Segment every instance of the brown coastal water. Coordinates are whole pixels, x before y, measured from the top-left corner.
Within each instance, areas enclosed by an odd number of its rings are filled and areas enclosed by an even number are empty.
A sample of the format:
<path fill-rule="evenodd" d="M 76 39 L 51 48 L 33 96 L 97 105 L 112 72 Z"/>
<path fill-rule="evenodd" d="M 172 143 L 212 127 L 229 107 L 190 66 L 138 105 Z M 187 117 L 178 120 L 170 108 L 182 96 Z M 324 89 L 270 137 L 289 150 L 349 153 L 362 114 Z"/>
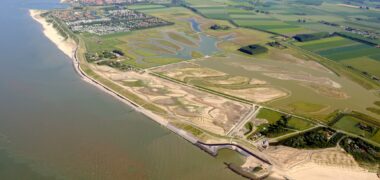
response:
<path fill-rule="evenodd" d="M 169 179 L 240 179 L 240 177 L 229 170 L 223 165 L 223 161 L 240 161 L 239 157 L 234 152 L 227 150 L 222 151 L 219 157 L 215 158 L 210 156 L 196 147 L 145 117 L 107 94 L 82 81 L 73 69 L 70 59 L 58 50 L 41 32 L 41 27 L 28 16 L 28 8 L 40 8 L 45 9 L 61 7 L 56 0 L 2 0 L 0 8 L 0 40 L 0 156 L 0 179 L 29 179 Z"/>

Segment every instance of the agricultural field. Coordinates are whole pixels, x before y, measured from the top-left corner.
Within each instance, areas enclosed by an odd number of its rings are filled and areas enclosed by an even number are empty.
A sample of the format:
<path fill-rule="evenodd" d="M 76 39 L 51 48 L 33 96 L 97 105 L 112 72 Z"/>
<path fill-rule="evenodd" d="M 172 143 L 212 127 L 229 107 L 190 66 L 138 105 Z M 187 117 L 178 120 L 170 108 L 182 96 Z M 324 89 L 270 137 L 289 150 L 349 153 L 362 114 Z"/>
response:
<path fill-rule="evenodd" d="M 250 134 L 248 138 L 253 140 L 262 135 L 265 135 L 265 137 L 274 138 L 286 135 L 290 133 L 298 132 L 304 130 L 312 128 L 317 125 L 304 119 L 296 117 L 292 117 L 291 115 L 281 113 L 270 109 L 262 108 L 257 115 L 251 122 L 257 126 L 257 128 L 254 133 Z"/>
<path fill-rule="evenodd" d="M 275 18 L 274 18 L 267 14 L 257 13 L 254 11 L 250 11 L 238 8 L 226 6 L 222 7 L 218 7 L 212 6 L 208 7 L 202 6 L 196 6 L 192 8 L 198 9 L 196 10 L 203 15 L 208 18 L 223 20 L 229 20 L 238 26 L 242 27 L 251 28 L 278 34 L 291 35 L 302 32 L 305 33 L 310 31 L 298 26 L 295 24 L 290 24 Z"/>
<path fill-rule="evenodd" d="M 300 42 L 294 43 L 298 46 L 305 49 L 313 52 L 322 56 L 341 63 L 347 66 L 350 66 L 361 71 L 380 77 L 380 72 L 378 67 L 380 67 L 380 49 L 372 46 L 351 40 L 343 37 L 337 36 L 306 42 Z"/>
<path fill-rule="evenodd" d="M 258 119 L 264 119 L 266 120 L 268 124 L 274 124 L 281 119 L 285 115 L 279 112 L 267 109 L 264 108 L 263 110 L 262 108 L 256 117 Z M 296 130 L 305 130 L 311 128 L 315 126 L 315 124 L 300 118 L 296 117 L 291 117 L 288 119 L 287 126 L 288 128 Z"/>
<path fill-rule="evenodd" d="M 259 114 L 255 117 L 259 119 L 263 119 L 267 120 L 268 123 L 272 124 L 279 120 L 283 114 L 282 114 L 278 112 L 267 109 L 261 109 L 259 113 Z"/>
<path fill-rule="evenodd" d="M 380 3 L 365 2 L 373 8 L 366 9 L 354 8 L 348 6 L 344 6 L 345 1 L 332 1 L 328 0 L 311 2 L 312 1 L 279 1 L 273 0 L 249 2 L 232 0 L 214 1 L 203 2 L 198 0 L 189 0 L 190 7 L 194 9 L 199 13 L 208 18 L 228 20 L 239 26 L 256 29 L 282 35 L 291 36 L 296 34 L 318 32 L 342 32 L 346 31 L 344 27 L 348 27 L 365 31 L 371 31 L 370 36 L 374 35 L 378 37 L 380 27 L 378 19 L 379 15 L 374 7 Z M 362 4 L 357 5 L 357 7 L 361 6 Z"/>
<path fill-rule="evenodd" d="M 367 123 L 362 120 L 352 116 L 344 116 L 335 123 L 332 127 L 339 129 L 358 135 L 366 138 L 370 138 L 374 136 L 377 132 L 378 131 L 378 127 L 375 126 Z M 380 138 L 375 141 L 380 142 Z"/>

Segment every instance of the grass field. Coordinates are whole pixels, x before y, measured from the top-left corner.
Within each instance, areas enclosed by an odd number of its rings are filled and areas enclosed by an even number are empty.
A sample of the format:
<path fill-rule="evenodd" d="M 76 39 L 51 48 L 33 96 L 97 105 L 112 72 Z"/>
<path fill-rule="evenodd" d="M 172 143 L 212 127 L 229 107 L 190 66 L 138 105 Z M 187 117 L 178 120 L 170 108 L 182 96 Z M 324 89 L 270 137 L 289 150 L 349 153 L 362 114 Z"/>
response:
<path fill-rule="evenodd" d="M 233 19 L 234 22 L 238 25 L 242 27 L 252 28 L 270 32 L 287 35 L 293 35 L 302 32 L 306 32 L 306 30 L 301 27 L 295 26 L 296 25 L 291 25 L 281 21 L 274 19 L 250 19 L 246 20 L 236 19 L 238 20 Z"/>
<path fill-rule="evenodd" d="M 320 104 L 317 104 L 305 102 L 299 101 L 300 102 L 296 102 L 289 104 L 289 107 L 291 107 L 293 112 L 304 113 L 314 113 L 320 111 L 324 108 L 327 107 Z"/>
<path fill-rule="evenodd" d="M 272 17 L 271 15 L 260 13 L 256 13 L 256 12 L 238 8 L 231 6 L 193 6 L 197 11 L 203 15 L 208 18 L 233 21 L 232 22 L 239 26 L 248 28 L 252 28 L 275 33 L 287 35 L 293 35 L 297 33 L 303 32 L 304 33 L 309 31 L 304 28 L 299 26 L 295 23 L 291 24 Z"/>
<path fill-rule="evenodd" d="M 357 118 L 350 116 L 345 116 L 333 125 L 334 128 L 342 129 L 342 130 L 358 135 L 366 138 L 370 138 L 377 132 L 378 128 L 374 126 L 364 123 L 363 121 Z M 367 131 L 360 128 L 358 126 L 359 122 L 360 123 L 370 126 L 374 128 L 372 132 Z"/>
<path fill-rule="evenodd" d="M 338 47 L 342 47 L 351 45 L 358 44 L 357 42 L 351 40 L 338 36 L 333 36 L 335 37 L 326 38 L 318 40 L 305 42 L 300 42 L 294 43 L 297 45 L 305 49 L 316 52 L 332 48 Z"/>
<path fill-rule="evenodd" d="M 267 109 L 263 108 L 265 109 L 261 109 L 259 113 L 256 117 L 256 118 L 265 119 L 267 120 L 269 124 L 272 124 L 281 119 L 282 114 L 278 112 Z"/>
<path fill-rule="evenodd" d="M 354 58 L 346 60 L 341 61 L 343 64 L 355 67 L 359 69 L 370 73 L 378 77 L 380 77 L 380 61 L 372 59 L 373 58 L 367 57 L 361 57 L 357 58 Z"/>
<path fill-rule="evenodd" d="M 376 130 L 378 131 L 369 139 L 373 141 L 374 141 L 378 143 L 380 143 L 380 130 Z"/>
<path fill-rule="evenodd" d="M 265 119 L 267 120 L 269 124 L 273 124 L 280 120 L 284 114 L 264 108 L 265 109 L 261 109 L 259 113 L 259 114 L 255 117 L 261 119 Z M 316 125 L 312 123 L 302 119 L 295 117 L 291 117 L 288 121 L 288 127 L 297 130 L 303 130 L 308 129 L 315 126 Z"/>
<path fill-rule="evenodd" d="M 299 130 L 305 130 L 311 128 L 315 126 L 315 124 L 304 120 L 299 118 L 293 117 L 288 121 L 288 126 L 294 129 Z"/>

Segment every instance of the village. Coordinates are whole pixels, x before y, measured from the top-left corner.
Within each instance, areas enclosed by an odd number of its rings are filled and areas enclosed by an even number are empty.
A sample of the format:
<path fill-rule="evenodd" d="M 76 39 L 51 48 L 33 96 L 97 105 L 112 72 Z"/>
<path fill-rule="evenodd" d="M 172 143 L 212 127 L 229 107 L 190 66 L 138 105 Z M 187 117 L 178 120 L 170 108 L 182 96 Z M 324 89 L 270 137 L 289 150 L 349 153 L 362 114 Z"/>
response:
<path fill-rule="evenodd" d="M 143 13 L 132 10 L 126 9 L 123 7 L 114 7 L 110 8 L 104 8 L 82 9 L 78 9 L 58 10 L 53 12 L 52 16 L 60 20 L 66 24 L 68 28 L 74 32 L 81 33 L 85 32 L 100 35 L 104 35 L 121 32 L 128 32 L 133 30 L 142 29 L 161 26 L 170 25 L 171 23 L 156 17 L 151 16 Z"/>
<path fill-rule="evenodd" d="M 130 3 L 143 2 L 146 0 L 68 0 L 64 2 L 75 3 L 79 3 L 85 5 L 98 5 L 115 4 L 121 4 Z"/>

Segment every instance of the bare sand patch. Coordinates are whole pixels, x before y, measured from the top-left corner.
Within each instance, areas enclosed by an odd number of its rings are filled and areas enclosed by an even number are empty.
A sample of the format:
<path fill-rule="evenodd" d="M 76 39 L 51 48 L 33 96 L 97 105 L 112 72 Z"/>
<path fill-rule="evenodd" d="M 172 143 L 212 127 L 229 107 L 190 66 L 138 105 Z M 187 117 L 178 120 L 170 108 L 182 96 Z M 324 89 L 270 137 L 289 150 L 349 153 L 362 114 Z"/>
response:
<path fill-rule="evenodd" d="M 35 10 L 29 10 L 30 16 L 36 21 L 42 25 L 44 35 L 50 39 L 58 48 L 68 56 L 72 58 L 76 48 L 76 44 L 73 40 L 69 39 L 66 39 L 60 35 L 56 29 L 54 28 L 52 24 L 47 22 L 41 15 L 45 11 Z"/>
<path fill-rule="evenodd" d="M 288 172 L 289 176 L 295 179 L 322 180 L 320 179 L 331 180 L 348 180 L 350 179 L 355 180 L 359 179 L 368 180 L 377 180 L 379 179 L 376 174 L 377 173 L 371 173 L 367 172 L 364 170 L 358 170 L 346 168 L 336 167 L 324 166 L 318 165 L 314 163 L 307 163 L 302 166 L 295 168 Z"/>
<path fill-rule="evenodd" d="M 263 85 L 268 84 L 266 81 L 252 78 L 249 83 L 249 84 L 256 85 Z"/>
<path fill-rule="evenodd" d="M 274 78 L 282 80 L 289 80 L 298 81 L 301 86 L 309 87 L 309 88 L 317 93 L 325 96 L 330 97 L 341 99 L 345 99 L 349 97 L 341 88 L 343 87 L 338 83 L 326 77 L 319 77 L 306 73 L 262 73 L 265 75 Z"/>
<path fill-rule="evenodd" d="M 180 65 L 171 65 L 156 69 L 153 71 L 162 73 L 167 76 L 179 80 L 189 82 L 193 82 L 193 80 L 197 80 L 197 85 L 199 85 L 199 81 L 203 81 L 200 86 L 233 96 L 252 101 L 257 102 L 265 102 L 280 98 L 288 95 L 288 93 L 273 87 L 255 87 L 255 85 L 267 85 L 267 82 L 262 80 L 240 76 L 232 76 L 222 72 L 208 68 L 204 68 L 197 65 L 192 64 L 188 63 L 183 63 Z M 233 86 L 233 88 L 227 88 L 227 86 Z"/>
<path fill-rule="evenodd" d="M 265 72 L 284 72 L 284 68 L 282 67 L 275 66 L 271 65 L 261 64 L 252 64 L 254 63 L 247 65 L 249 64 L 243 64 L 235 62 L 229 62 L 228 64 L 234 67 L 238 67 L 248 71 Z M 286 70 L 285 72 L 287 72 Z"/>
<path fill-rule="evenodd" d="M 281 146 L 274 146 L 276 147 L 271 147 L 267 150 L 264 151 L 271 159 L 275 161 L 276 165 L 282 169 L 290 178 L 299 179 L 342 179 L 378 179 L 376 173 L 371 173 L 365 170 L 358 165 L 352 156 L 341 150 L 337 148 L 333 148 L 313 150 L 304 150 Z"/>
<path fill-rule="evenodd" d="M 250 79 L 248 77 L 236 76 L 231 76 L 227 77 L 224 77 L 211 79 L 207 79 L 207 82 L 214 83 L 212 84 L 227 85 L 238 84 L 242 84 L 250 82 Z"/>
<path fill-rule="evenodd" d="M 307 68 L 331 73 L 331 71 L 324 66 L 317 62 L 312 60 L 305 60 L 307 59 L 305 56 L 305 59 L 297 57 L 292 54 L 286 53 L 280 52 L 282 53 L 278 53 L 278 57 L 279 56 L 281 61 L 288 61 L 297 65 Z"/>
<path fill-rule="evenodd" d="M 235 89 L 217 88 L 209 88 L 211 89 L 219 91 L 223 93 L 229 94 L 229 95 L 252 101 L 259 103 L 261 103 L 271 101 L 288 95 L 288 93 L 278 89 L 270 87 L 259 87 L 257 88 Z"/>
<path fill-rule="evenodd" d="M 347 4 L 336 4 L 339 6 L 353 8 L 360 8 L 360 6 L 358 6 Z"/>
<path fill-rule="evenodd" d="M 330 87 L 333 88 L 341 88 L 341 85 L 338 83 L 326 77 L 317 77 L 307 73 L 264 73 L 264 75 L 274 78 L 282 80 L 293 80 L 303 82 L 305 82 L 317 84 Z"/>
<path fill-rule="evenodd" d="M 300 85 L 307 87 L 308 87 L 317 93 L 325 96 L 334 98 L 339 99 L 346 99 L 349 97 L 342 89 L 338 88 L 334 88 L 332 87 L 319 85 L 315 83 L 300 83 Z"/>
<path fill-rule="evenodd" d="M 182 69 L 177 69 L 170 71 L 166 72 L 166 75 L 173 78 L 183 81 L 187 78 L 190 77 L 195 77 L 199 78 L 206 77 L 219 76 L 223 76 L 227 75 L 225 73 L 210 69 L 206 68 L 180 68 Z"/>
<path fill-rule="evenodd" d="M 148 102 L 153 104 L 167 111 L 170 117 L 170 120 L 177 121 L 183 121 L 187 123 L 214 133 L 223 135 L 231 129 L 251 108 L 247 105 L 233 101 L 184 86 L 153 76 L 147 73 L 125 72 L 115 72 L 103 67 L 97 66 L 92 67 L 97 73 L 106 78 L 114 81 L 124 88 Z M 123 85 L 122 81 L 140 81 L 143 86 L 127 86 Z"/>

